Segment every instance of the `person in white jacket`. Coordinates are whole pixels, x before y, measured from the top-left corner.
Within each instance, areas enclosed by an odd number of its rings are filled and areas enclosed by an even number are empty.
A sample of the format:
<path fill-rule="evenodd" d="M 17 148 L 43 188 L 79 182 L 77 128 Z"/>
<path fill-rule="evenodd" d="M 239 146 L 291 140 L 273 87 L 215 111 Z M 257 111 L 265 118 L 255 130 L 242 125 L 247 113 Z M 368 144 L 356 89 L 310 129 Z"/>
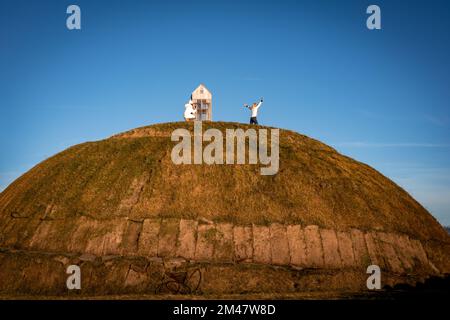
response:
<path fill-rule="evenodd" d="M 184 117 L 187 122 L 192 121 L 196 119 L 197 110 L 195 106 L 193 105 L 192 100 L 189 100 L 189 102 L 185 104 L 185 108 Z"/>
<path fill-rule="evenodd" d="M 251 110 L 251 113 L 250 124 L 254 124 L 258 125 L 257 116 L 258 110 L 261 105 L 262 105 L 263 101 L 262 97 L 258 103 L 256 103 L 256 102 L 252 104 L 252 106 L 247 105 L 249 104 L 244 104 L 244 108 L 245 107 Z"/>

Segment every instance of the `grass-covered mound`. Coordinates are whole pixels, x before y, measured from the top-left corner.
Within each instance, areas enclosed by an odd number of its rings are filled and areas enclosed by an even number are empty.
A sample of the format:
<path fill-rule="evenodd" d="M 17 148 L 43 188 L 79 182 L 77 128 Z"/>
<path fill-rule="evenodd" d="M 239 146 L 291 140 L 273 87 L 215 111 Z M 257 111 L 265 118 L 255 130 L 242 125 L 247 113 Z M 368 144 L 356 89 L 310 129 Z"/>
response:
<path fill-rule="evenodd" d="M 363 230 L 373 230 L 404 233 L 416 238 L 426 240 L 432 239 L 447 241 L 447 234 L 434 218 L 404 190 L 369 166 L 342 155 L 332 148 L 316 140 L 288 130 L 280 130 L 280 168 L 276 175 L 262 176 L 259 170 L 262 165 L 174 165 L 171 160 L 171 151 L 176 142 L 172 142 L 170 138 L 172 131 L 178 128 L 193 130 L 193 123 L 178 122 L 148 126 L 136 129 L 100 141 L 83 143 L 72 147 L 42 162 L 14 182 L 0 194 L 0 218 L 12 217 L 62 219 L 84 215 L 100 219 L 106 219 L 121 216 L 136 219 L 155 217 L 168 217 L 194 219 L 203 218 L 219 222 L 227 221 L 242 225 L 278 222 L 289 224 L 315 225 L 338 230 L 347 230 L 353 227 Z M 249 125 L 221 122 L 203 123 L 203 129 L 216 128 L 221 130 L 237 128 L 248 129 Z"/>

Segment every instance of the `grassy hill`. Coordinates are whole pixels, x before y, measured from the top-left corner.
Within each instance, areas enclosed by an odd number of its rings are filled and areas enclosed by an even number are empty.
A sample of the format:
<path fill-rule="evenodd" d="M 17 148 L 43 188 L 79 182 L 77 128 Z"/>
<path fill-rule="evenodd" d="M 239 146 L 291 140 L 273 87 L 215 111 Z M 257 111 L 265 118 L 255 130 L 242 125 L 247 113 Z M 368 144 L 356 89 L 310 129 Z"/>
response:
<path fill-rule="evenodd" d="M 83 271 L 83 287 L 79 295 L 86 297 L 149 297 L 168 298 L 167 294 L 181 294 L 184 298 L 238 295 L 245 298 L 266 297 L 272 298 L 349 297 L 367 293 L 367 265 L 376 264 L 383 270 L 383 286 L 414 285 L 428 278 L 447 274 L 450 269 L 450 236 L 424 208 L 401 188 L 372 168 L 343 155 L 323 143 L 291 131 L 280 130 L 280 166 L 277 175 L 261 176 L 260 165 L 175 165 L 171 158 L 172 149 L 178 143 L 171 141 L 172 131 L 181 127 L 193 131 L 193 123 L 178 122 L 142 127 L 103 140 L 76 145 L 42 162 L 15 181 L 0 194 L 0 280 L 0 297 L 24 296 L 71 297 L 66 287 L 68 265 L 77 264 Z M 203 130 L 213 127 L 222 131 L 235 128 L 247 129 L 251 126 L 235 123 L 214 122 L 204 123 Z"/>
<path fill-rule="evenodd" d="M 430 214 L 405 191 L 371 167 L 340 154 L 332 148 L 316 140 L 288 130 L 280 130 L 280 168 L 278 174 L 271 176 L 260 176 L 259 165 L 173 165 L 170 155 L 175 143 L 169 138 L 174 129 L 181 128 L 193 129 L 193 123 L 177 122 L 139 128 L 99 141 L 83 143 L 72 147 L 42 162 L 14 182 L 0 194 L 0 216 L 61 219 L 83 215 L 103 219 L 124 216 L 134 219 L 153 217 L 167 217 L 195 219 L 204 218 L 216 221 L 228 221 L 237 224 L 266 224 L 270 222 L 312 224 L 338 230 L 347 230 L 354 227 L 364 230 L 375 230 L 404 233 L 419 239 L 430 239 L 447 240 L 447 233 Z M 221 122 L 203 124 L 203 130 L 212 127 L 222 130 L 233 128 L 248 129 L 249 125 Z"/>

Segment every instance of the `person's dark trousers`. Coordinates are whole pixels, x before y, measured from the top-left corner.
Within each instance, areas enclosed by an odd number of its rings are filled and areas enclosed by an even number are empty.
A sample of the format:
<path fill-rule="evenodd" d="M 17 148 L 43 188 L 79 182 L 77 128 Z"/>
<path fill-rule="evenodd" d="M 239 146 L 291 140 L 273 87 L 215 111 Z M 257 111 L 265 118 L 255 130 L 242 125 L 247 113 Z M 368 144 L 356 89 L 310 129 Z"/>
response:
<path fill-rule="evenodd" d="M 250 120 L 250 124 L 254 124 L 258 125 L 258 122 L 256 117 L 251 117 Z"/>

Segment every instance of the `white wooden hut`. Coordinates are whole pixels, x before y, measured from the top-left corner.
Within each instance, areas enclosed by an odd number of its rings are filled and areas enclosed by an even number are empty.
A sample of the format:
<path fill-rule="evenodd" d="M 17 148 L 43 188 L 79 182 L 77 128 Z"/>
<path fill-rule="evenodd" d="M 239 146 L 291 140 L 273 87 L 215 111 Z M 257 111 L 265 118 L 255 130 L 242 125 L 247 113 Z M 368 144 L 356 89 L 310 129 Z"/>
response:
<path fill-rule="evenodd" d="M 192 92 L 191 98 L 194 104 L 197 108 L 197 116 L 196 120 L 205 121 L 212 121 L 212 96 L 211 92 L 207 89 L 205 85 L 201 84 Z"/>

